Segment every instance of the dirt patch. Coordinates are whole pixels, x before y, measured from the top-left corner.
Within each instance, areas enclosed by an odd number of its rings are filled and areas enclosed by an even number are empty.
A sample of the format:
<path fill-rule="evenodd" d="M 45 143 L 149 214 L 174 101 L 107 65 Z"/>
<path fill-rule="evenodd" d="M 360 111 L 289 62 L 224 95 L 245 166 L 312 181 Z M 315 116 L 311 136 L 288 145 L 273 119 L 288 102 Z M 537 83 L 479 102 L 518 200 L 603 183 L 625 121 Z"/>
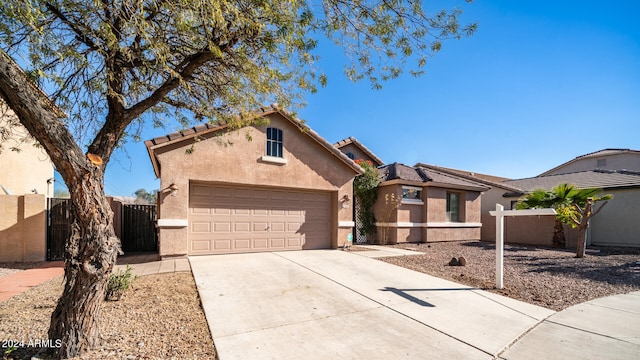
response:
<path fill-rule="evenodd" d="M 379 260 L 467 285 L 483 289 L 523 301 L 558 311 L 579 303 L 601 297 L 640 290 L 640 248 L 618 248 L 600 247 L 590 249 L 585 258 L 577 259 L 574 251 L 522 246 L 506 245 L 504 253 L 504 289 L 500 290 L 495 289 L 495 244 L 474 241 L 472 242 L 453 242 L 422 244 L 409 244 L 391 245 L 395 247 L 423 252 L 423 255 L 383 258 Z M 462 256 L 466 259 L 466 266 L 449 266 L 450 259 Z"/>
<path fill-rule="evenodd" d="M 101 315 L 100 326 L 103 343 L 101 347 L 84 354 L 77 359 L 216 359 L 216 353 L 191 272 L 181 272 L 138 277 L 120 301 L 112 302 L 108 301 L 104 302 Z M 0 303 L 0 340 L 14 340 L 27 342 L 43 341 L 47 339 L 47 331 L 51 314 L 63 289 L 62 277 L 58 277 L 41 285 Z M 47 358 L 40 347 L 25 347 L 13 351 L 6 359 L 28 359 L 35 355 L 39 358 Z M 0 348 L 2 354 L 6 349 Z"/>

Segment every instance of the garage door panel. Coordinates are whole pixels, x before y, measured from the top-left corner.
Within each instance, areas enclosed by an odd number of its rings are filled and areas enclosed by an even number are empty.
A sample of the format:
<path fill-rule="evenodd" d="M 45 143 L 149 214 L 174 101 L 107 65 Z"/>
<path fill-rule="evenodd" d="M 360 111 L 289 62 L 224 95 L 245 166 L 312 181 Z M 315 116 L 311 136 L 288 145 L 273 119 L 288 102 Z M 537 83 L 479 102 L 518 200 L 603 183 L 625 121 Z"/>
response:
<path fill-rule="evenodd" d="M 214 251 L 221 250 L 230 250 L 232 241 L 229 239 L 219 239 L 213 241 L 214 245 Z"/>
<path fill-rule="evenodd" d="M 231 231 L 231 223 L 229 222 L 218 222 L 214 223 L 214 231 L 218 233 L 230 233 Z"/>
<path fill-rule="evenodd" d="M 270 229 L 274 232 L 284 232 L 285 230 L 285 223 L 283 222 L 271 222 Z"/>
<path fill-rule="evenodd" d="M 192 184 L 190 194 L 191 194 L 195 197 L 209 197 L 211 194 L 211 188 L 210 186 L 204 185 Z"/>
<path fill-rule="evenodd" d="M 211 247 L 211 242 L 208 240 L 193 240 L 192 243 L 192 249 L 195 251 L 202 251 L 207 252 L 212 250 Z"/>
<path fill-rule="evenodd" d="M 306 248 L 326 248 L 330 246 L 330 193 L 311 192 L 266 188 L 247 188 L 206 184 L 192 184 L 191 189 L 197 189 L 197 195 L 190 192 L 189 233 L 190 253 L 197 254 L 289 250 Z"/>
<path fill-rule="evenodd" d="M 241 233 L 250 232 L 251 224 L 250 222 L 235 222 L 234 227 L 234 231 L 237 233 Z"/>
<path fill-rule="evenodd" d="M 192 222 L 191 223 L 191 231 L 194 233 L 210 233 L 211 231 L 211 223 L 209 222 L 202 222 L 194 221 Z"/>
<path fill-rule="evenodd" d="M 285 248 L 285 239 L 283 238 L 271 238 L 270 241 L 270 247 L 273 248 Z"/>
<path fill-rule="evenodd" d="M 269 247 L 269 240 L 265 238 L 261 238 L 263 239 L 253 239 L 253 245 L 254 249 L 261 250 L 267 250 Z"/>

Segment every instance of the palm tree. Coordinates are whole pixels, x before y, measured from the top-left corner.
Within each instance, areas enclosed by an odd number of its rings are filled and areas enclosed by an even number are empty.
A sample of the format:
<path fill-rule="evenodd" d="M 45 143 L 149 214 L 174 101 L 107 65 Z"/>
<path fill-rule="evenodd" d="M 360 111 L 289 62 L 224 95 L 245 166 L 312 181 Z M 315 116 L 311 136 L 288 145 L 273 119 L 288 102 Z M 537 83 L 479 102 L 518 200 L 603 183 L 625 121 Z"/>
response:
<path fill-rule="evenodd" d="M 586 236 L 590 223 L 591 218 L 601 211 L 608 201 L 614 197 L 610 194 L 597 196 L 603 190 L 596 188 L 592 188 L 580 189 L 572 185 L 564 183 L 555 187 L 550 191 L 542 189 L 538 189 L 522 197 L 516 205 L 516 209 L 539 208 L 552 208 L 556 210 L 556 223 L 554 229 L 554 238 L 553 242 L 554 246 L 562 246 L 564 243 L 564 232 L 562 227 L 562 223 L 568 224 L 578 229 L 578 239 L 576 253 L 576 257 L 580 258 L 584 257 L 586 246 Z M 605 201 L 597 208 L 594 212 L 594 204 L 600 201 Z"/>

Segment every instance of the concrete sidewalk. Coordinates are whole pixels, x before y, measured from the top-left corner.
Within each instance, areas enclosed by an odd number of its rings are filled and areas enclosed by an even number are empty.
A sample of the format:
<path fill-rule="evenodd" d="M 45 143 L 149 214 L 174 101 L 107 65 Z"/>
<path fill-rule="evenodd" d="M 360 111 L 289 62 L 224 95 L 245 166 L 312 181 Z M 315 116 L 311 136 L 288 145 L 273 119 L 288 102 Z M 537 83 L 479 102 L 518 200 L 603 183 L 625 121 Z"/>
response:
<path fill-rule="evenodd" d="M 300 358 L 327 359 L 379 359 L 402 358 L 413 359 L 436 358 L 490 359 L 497 357 L 520 337 L 554 312 L 550 310 L 399 267 L 352 253 L 332 250 L 267 253 L 190 257 L 191 266 L 220 359 L 296 359 Z"/>
<path fill-rule="evenodd" d="M 538 359 L 559 360 L 578 358 L 585 360 L 595 360 L 606 359 L 611 360 L 640 359 L 640 291 L 627 294 L 623 294 L 597 299 L 570 307 L 549 317 L 529 332 L 501 355 L 501 359 L 516 360 Z"/>
<path fill-rule="evenodd" d="M 33 287 L 39 285 L 56 277 L 64 274 L 64 261 L 47 262 L 38 267 L 21 271 L 5 276 L 0 277 L 0 302 L 4 301 Z M 120 270 L 125 271 L 127 265 L 131 266 L 133 275 L 140 276 L 164 273 L 186 271 L 190 271 L 189 262 L 187 258 L 180 258 L 159 260 L 157 254 L 135 254 L 135 255 L 119 257 L 114 272 Z"/>
<path fill-rule="evenodd" d="M 365 248 L 369 251 L 349 251 L 352 253 L 358 255 L 372 258 L 393 257 L 402 256 L 419 255 L 424 253 L 411 250 L 389 247 L 377 245 L 371 245 L 357 244 L 358 247 Z"/>
<path fill-rule="evenodd" d="M 52 262 L 47 262 L 35 268 L 24 270 L 5 276 L 0 277 L 0 302 L 8 299 L 13 296 L 23 292 L 29 289 L 53 278 L 64 274 L 64 261 L 54 261 Z"/>

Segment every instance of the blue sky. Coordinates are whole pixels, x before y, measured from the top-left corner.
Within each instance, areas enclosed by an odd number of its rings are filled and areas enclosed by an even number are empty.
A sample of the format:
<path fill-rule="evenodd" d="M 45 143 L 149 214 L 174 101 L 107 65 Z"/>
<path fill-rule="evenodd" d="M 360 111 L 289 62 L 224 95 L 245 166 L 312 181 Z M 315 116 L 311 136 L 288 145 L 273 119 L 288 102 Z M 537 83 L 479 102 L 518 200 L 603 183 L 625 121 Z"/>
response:
<path fill-rule="evenodd" d="M 417 79 L 408 75 L 384 84 L 383 90 L 375 91 L 368 82 L 351 83 L 342 74 L 344 61 L 339 48 L 321 43 L 320 64 L 329 77 L 329 84 L 316 94 L 307 96 L 307 107 L 298 112 L 299 117 L 331 143 L 353 135 L 386 162 L 398 162 L 410 165 L 420 162 L 513 178 L 531 177 L 580 155 L 606 148 L 623 148 L 640 149 L 640 28 L 637 23 L 640 4 L 637 0 L 621 1 L 476 1 L 470 4 L 460 1 L 440 1 L 438 6 L 461 6 L 464 11 L 463 21 L 477 21 L 480 27 L 474 36 L 458 41 L 445 42 L 442 50 L 427 63 L 425 75 Z M 117 151 L 106 171 L 105 190 L 109 195 L 130 196 L 137 188 L 158 189 L 159 181 L 155 178 L 144 143 L 127 144 L 126 153 Z M 167 128 L 146 130 L 143 138 L 148 139 L 177 130 Z"/>

